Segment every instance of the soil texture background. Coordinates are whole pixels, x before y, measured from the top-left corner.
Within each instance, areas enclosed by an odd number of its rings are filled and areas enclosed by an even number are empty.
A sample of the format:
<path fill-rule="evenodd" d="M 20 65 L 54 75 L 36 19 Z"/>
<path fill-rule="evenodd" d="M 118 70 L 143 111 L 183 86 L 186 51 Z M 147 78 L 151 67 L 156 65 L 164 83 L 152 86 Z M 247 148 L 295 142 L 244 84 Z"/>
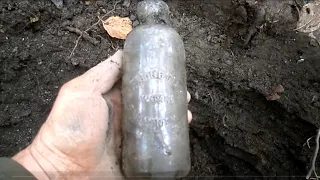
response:
<path fill-rule="evenodd" d="M 195 179 L 212 179 L 212 176 L 235 178 L 251 177 L 258 180 L 264 177 L 277 177 L 281 179 L 296 177 L 300 179 L 304 178 L 309 168 L 315 145 L 314 137 L 307 146 L 306 140 L 315 135 L 319 126 L 320 110 L 320 48 L 316 40 L 295 31 L 297 20 L 295 0 L 264 0 L 260 5 L 251 0 L 169 0 L 172 26 L 179 32 L 185 44 L 187 59 L 188 81 L 188 89 L 192 96 L 189 107 L 193 113 L 193 121 L 190 126 L 190 133 L 192 168 L 188 178 Z M 134 26 L 138 25 L 135 14 L 136 0 L 127 1 L 100 0 L 92 1 L 66 0 L 62 9 L 58 9 L 48 0 L 1 0 L 0 7 L 0 156 L 12 156 L 30 144 L 49 113 L 56 96 L 62 84 L 81 74 L 123 47 L 124 41 L 111 38 L 100 25 L 91 29 L 88 33 L 99 42 L 95 45 L 83 39 L 79 43 L 72 56 L 70 54 L 75 45 L 78 35 L 67 30 L 66 26 L 74 27 L 83 31 L 96 22 L 98 17 L 112 11 L 108 16 L 115 15 L 131 18 Z M 278 100 L 268 101 L 266 97 L 274 94 L 274 87 L 281 85 L 284 89 Z M 255 12 L 263 6 L 263 20 L 256 19 Z M 320 33 L 314 32 L 316 38 Z"/>

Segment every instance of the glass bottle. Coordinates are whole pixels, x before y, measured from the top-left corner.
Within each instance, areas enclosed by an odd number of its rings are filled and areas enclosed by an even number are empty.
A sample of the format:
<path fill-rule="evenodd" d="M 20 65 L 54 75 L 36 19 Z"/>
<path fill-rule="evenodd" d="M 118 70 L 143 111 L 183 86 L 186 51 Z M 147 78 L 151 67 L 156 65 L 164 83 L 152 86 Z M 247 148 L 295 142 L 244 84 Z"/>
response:
<path fill-rule="evenodd" d="M 137 7 L 137 15 L 140 25 L 129 34 L 125 42 L 123 53 L 123 73 L 122 85 L 123 107 L 123 136 L 122 168 L 126 177 L 133 179 L 174 179 L 186 176 L 190 169 L 190 153 L 189 136 L 187 114 L 187 89 L 186 72 L 185 51 L 183 41 L 177 32 L 169 26 L 169 8 L 167 4 L 160 0 L 146 0 L 139 3 Z"/>

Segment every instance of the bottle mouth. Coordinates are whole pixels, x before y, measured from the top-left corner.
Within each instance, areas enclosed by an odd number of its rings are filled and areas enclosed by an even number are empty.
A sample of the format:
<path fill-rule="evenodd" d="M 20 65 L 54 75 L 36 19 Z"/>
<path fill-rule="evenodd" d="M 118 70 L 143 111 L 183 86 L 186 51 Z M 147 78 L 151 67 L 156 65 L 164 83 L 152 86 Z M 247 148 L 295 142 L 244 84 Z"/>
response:
<path fill-rule="evenodd" d="M 140 2 L 137 7 L 137 17 L 141 25 L 142 24 L 169 24 L 169 13 L 170 13 L 168 5 L 163 1 L 161 0 L 145 0 L 141 2 Z"/>

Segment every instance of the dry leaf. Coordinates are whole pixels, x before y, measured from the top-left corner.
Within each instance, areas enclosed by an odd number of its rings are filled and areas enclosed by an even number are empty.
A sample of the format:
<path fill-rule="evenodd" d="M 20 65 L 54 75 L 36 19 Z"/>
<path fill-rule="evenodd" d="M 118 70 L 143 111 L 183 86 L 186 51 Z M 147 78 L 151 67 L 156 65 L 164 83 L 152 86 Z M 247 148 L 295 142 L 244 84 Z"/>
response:
<path fill-rule="evenodd" d="M 128 17 L 122 18 L 118 16 L 112 16 L 102 23 L 104 28 L 108 33 L 111 37 L 121 39 L 126 39 L 127 35 L 132 31 L 132 22 Z"/>
<path fill-rule="evenodd" d="M 285 91 L 284 87 L 280 84 L 275 86 L 272 88 L 272 91 L 275 93 L 283 93 Z"/>
<path fill-rule="evenodd" d="M 315 2 L 308 3 L 303 6 L 299 12 L 299 20 L 297 23 L 297 27 L 295 30 L 306 33 L 309 33 L 318 30 L 320 27 L 320 1 L 313 1 Z"/>
<path fill-rule="evenodd" d="M 267 100 L 270 101 L 275 101 L 280 99 L 281 98 L 280 95 L 276 94 L 278 93 L 273 93 L 275 94 L 272 94 L 266 97 Z"/>

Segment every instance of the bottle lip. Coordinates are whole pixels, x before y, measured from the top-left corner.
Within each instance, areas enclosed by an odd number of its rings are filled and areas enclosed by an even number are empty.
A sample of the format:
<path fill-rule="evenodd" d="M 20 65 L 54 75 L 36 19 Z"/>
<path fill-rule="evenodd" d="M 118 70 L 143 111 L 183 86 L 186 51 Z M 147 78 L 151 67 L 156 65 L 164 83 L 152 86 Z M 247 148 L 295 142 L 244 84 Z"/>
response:
<path fill-rule="evenodd" d="M 140 24 L 169 24 L 169 13 L 170 13 L 168 5 L 164 1 L 160 0 L 145 0 L 141 2 L 140 2 L 137 7 L 137 17 Z"/>

